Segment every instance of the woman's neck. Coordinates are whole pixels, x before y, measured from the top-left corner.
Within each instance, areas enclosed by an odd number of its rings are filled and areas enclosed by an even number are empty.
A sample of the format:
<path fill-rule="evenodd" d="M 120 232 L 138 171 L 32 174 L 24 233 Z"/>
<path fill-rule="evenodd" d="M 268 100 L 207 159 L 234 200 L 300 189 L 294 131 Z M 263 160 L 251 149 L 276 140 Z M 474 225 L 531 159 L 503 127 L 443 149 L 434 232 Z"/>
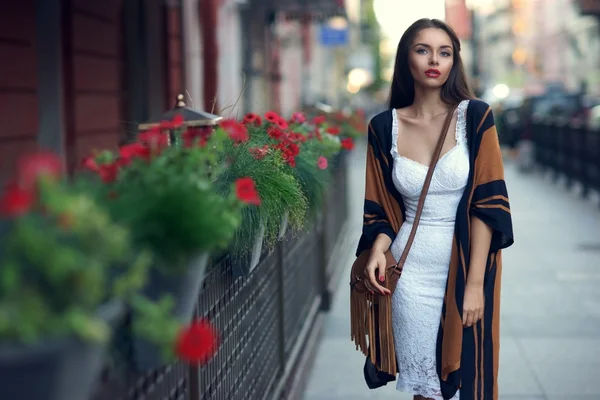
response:
<path fill-rule="evenodd" d="M 429 120 L 447 112 L 448 106 L 441 100 L 441 89 L 427 89 L 420 86 L 415 86 L 415 94 L 413 103 L 411 106 L 414 118 Z"/>

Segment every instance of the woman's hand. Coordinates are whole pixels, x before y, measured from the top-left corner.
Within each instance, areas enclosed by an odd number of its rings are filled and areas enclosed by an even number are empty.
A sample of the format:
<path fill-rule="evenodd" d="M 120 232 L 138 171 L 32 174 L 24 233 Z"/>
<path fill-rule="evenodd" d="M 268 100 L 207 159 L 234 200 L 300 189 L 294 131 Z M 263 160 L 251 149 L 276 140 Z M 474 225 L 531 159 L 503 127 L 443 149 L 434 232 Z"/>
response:
<path fill-rule="evenodd" d="M 463 305 L 463 327 L 470 327 L 478 322 L 479 320 L 483 318 L 484 308 L 484 299 L 483 286 L 478 284 L 471 284 L 467 283 L 465 290 Z"/>
<path fill-rule="evenodd" d="M 365 281 L 365 285 L 372 293 L 377 292 L 383 295 L 387 295 L 391 294 L 391 291 L 382 286 L 379 282 L 384 282 L 385 278 L 386 258 L 383 252 L 375 249 L 372 249 L 366 269 L 367 280 Z"/>

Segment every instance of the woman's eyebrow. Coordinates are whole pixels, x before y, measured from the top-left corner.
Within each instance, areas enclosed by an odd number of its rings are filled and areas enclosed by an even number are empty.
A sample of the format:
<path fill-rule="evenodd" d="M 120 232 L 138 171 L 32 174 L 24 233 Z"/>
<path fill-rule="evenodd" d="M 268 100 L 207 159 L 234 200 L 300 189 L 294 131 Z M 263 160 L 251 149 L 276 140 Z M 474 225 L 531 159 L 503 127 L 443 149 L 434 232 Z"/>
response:
<path fill-rule="evenodd" d="M 423 43 L 417 43 L 413 46 L 422 46 L 427 48 L 431 48 L 431 46 L 427 44 Z M 439 47 L 442 49 L 450 49 L 453 47 L 448 45 L 444 45 Z"/>

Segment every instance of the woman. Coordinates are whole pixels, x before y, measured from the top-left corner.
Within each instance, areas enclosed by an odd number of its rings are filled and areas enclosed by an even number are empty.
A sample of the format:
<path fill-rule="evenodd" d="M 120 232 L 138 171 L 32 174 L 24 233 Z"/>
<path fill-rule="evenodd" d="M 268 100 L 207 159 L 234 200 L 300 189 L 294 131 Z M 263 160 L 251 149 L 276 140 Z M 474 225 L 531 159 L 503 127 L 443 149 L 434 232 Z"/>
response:
<path fill-rule="evenodd" d="M 399 43 L 390 99 L 390 109 L 374 117 L 370 124 L 363 229 L 352 270 L 351 287 L 352 336 L 358 347 L 368 356 L 365 372 L 371 363 L 375 365 L 378 379 L 392 381 L 398 373 L 397 390 L 413 393 L 415 399 L 498 399 L 497 383 L 499 332 L 499 298 L 502 249 L 513 244 L 511 215 L 503 174 L 502 158 L 492 113 L 487 104 L 472 97 L 467 84 L 457 36 L 449 26 L 440 20 L 420 19 L 407 29 Z M 433 174 L 416 234 L 397 283 L 386 277 L 386 253 L 389 249 L 397 263 L 408 240 L 419 198 L 446 115 L 455 108 L 449 129 Z"/>

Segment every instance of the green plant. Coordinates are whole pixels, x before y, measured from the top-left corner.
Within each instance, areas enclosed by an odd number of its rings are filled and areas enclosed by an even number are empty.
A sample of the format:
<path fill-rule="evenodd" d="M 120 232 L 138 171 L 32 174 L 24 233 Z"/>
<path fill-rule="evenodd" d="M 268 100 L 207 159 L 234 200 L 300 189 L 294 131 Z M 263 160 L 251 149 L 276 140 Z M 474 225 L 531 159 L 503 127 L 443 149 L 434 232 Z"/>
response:
<path fill-rule="evenodd" d="M 247 252 L 261 225 L 265 227 L 265 238 L 268 245 L 274 244 L 278 236 L 283 216 L 289 212 L 289 223 L 295 229 L 301 229 L 305 220 L 307 205 L 306 199 L 298 182 L 285 166 L 286 161 L 282 156 L 282 150 L 270 147 L 261 133 L 261 128 L 253 126 L 246 126 L 249 135 L 246 140 L 227 143 L 221 155 L 229 167 L 217 178 L 216 182 L 221 193 L 228 195 L 233 182 L 242 177 L 250 177 L 255 183 L 257 192 L 260 197 L 260 207 L 249 207 L 244 209 L 242 223 L 236 234 L 233 251 L 239 254 Z M 237 126 L 235 122 L 226 122 L 224 127 Z"/>
<path fill-rule="evenodd" d="M 237 198 L 231 189 L 226 195 L 215 190 L 214 181 L 227 170 L 217 157 L 229 140 L 225 131 L 218 128 L 214 133 L 170 127 L 175 130 L 175 143 L 168 144 L 168 134 L 159 129 L 142 134 L 139 141 L 122 147 L 118 155 L 111 155 L 106 163 L 106 154 L 87 161 L 88 166 L 107 182 L 100 194 L 114 219 L 126 226 L 132 231 L 134 242 L 138 247 L 150 249 L 155 254 L 159 268 L 175 271 L 186 266 L 188 261 L 199 253 L 227 247 L 241 220 L 241 213 L 244 203 Z M 102 173 L 107 170 L 115 172 Z"/>
<path fill-rule="evenodd" d="M 114 222 L 106 212 L 91 197 L 60 177 L 60 160 L 50 152 L 24 156 L 19 163 L 19 173 L 14 184 L 6 189 L 0 201 L 4 230 L 1 242 L 0 264 L 0 342 L 32 344 L 45 339 L 69 336 L 74 336 L 87 340 L 103 342 L 110 338 L 110 327 L 98 316 L 98 308 L 113 298 L 124 300 L 132 295 L 143 286 L 150 259 L 148 253 L 132 253 L 129 231 Z"/>
<path fill-rule="evenodd" d="M 220 156 L 227 145 L 238 137 L 224 129 L 185 128 L 178 117 L 173 121 L 165 122 L 155 129 L 140 134 L 137 141 L 120 148 L 118 154 L 103 152 L 85 160 L 83 164 L 97 175 L 96 183 L 103 180 L 104 184 L 95 193 L 109 211 L 112 218 L 130 229 L 133 241 L 137 248 L 149 251 L 155 256 L 152 268 L 158 269 L 162 276 L 183 274 L 189 266 L 190 261 L 201 253 L 227 248 L 240 222 L 245 204 L 254 202 L 253 183 L 241 178 L 231 182 L 226 193 L 217 191 L 215 183 L 227 170 Z M 152 300 L 141 293 L 129 297 L 128 302 L 133 312 L 133 330 L 135 335 L 157 346 L 166 362 L 174 360 L 176 335 L 182 330 L 183 322 L 173 316 L 174 297 L 180 294 L 165 291 L 158 294 L 157 300 Z"/>

